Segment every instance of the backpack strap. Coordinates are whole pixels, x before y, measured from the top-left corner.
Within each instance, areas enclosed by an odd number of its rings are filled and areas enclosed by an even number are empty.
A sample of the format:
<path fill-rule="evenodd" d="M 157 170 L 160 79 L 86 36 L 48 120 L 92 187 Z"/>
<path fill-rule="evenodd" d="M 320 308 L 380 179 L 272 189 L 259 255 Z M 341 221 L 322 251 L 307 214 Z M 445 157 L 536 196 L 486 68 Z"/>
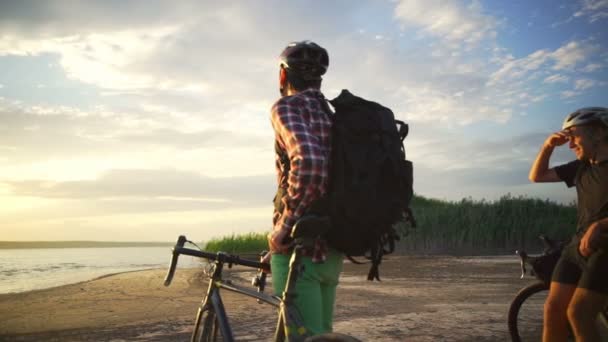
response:
<path fill-rule="evenodd" d="M 375 246 L 374 246 L 371 251 L 371 259 L 372 265 L 369 270 L 367 280 L 370 281 L 376 280 L 380 281 L 379 274 L 379 267 L 381 263 L 384 252 L 384 251 L 381 245 L 380 244 Z"/>
<path fill-rule="evenodd" d="M 352 263 L 362 265 L 360 264 L 365 264 L 365 262 L 361 262 L 357 260 L 351 256 L 350 255 L 346 255 L 347 259 L 352 262 Z"/>
<path fill-rule="evenodd" d="M 371 248 L 371 254 L 369 258 L 371 261 L 372 265 L 370 268 L 368 275 L 367 280 L 371 281 L 376 280 L 380 281 L 379 274 L 379 267 L 382 261 L 383 256 L 389 254 L 393 253 L 395 249 L 395 241 L 400 240 L 398 235 L 393 229 L 387 233 L 381 236 L 377 244 Z"/>

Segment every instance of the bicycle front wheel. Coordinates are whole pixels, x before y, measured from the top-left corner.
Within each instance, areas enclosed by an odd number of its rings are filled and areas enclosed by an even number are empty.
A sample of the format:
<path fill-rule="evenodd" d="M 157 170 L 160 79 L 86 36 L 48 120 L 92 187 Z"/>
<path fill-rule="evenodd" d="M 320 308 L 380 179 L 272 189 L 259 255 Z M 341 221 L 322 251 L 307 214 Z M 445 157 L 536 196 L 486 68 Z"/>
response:
<path fill-rule="evenodd" d="M 217 316 L 214 310 L 210 309 L 205 309 L 199 315 L 197 325 L 198 327 L 192 340 L 198 342 L 216 342 L 225 341 L 221 333 Z"/>
<path fill-rule="evenodd" d="M 508 315 L 508 328 L 513 342 L 542 341 L 543 319 L 544 304 L 547 298 L 549 285 L 543 282 L 537 282 L 524 288 L 519 292 L 511 303 Z"/>

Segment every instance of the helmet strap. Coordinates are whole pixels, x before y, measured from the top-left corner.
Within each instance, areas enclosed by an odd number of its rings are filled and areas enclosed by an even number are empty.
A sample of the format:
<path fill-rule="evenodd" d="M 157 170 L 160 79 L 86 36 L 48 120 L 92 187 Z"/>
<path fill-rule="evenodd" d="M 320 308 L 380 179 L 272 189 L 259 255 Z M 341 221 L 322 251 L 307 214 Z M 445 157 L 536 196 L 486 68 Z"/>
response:
<path fill-rule="evenodd" d="M 588 136 L 591 141 L 591 145 L 593 149 L 593 156 L 589 160 L 593 163 L 597 163 L 597 156 L 600 145 L 602 140 L 597 129 L 594 127 L 590 127 L 589 130 Z"/>

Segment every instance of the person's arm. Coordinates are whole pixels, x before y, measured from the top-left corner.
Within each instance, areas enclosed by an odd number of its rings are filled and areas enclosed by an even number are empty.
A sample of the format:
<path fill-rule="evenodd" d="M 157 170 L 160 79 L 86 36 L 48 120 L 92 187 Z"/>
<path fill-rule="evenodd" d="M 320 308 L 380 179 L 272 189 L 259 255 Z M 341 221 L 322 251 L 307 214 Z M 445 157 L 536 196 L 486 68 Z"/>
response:
<path fill-rule="evenodd" d="M 587 258 L 590 255 L 596 250 L 606 245 L 608 241 L 608 218 L 604 218 L 594 222 L 590 225 L 585 233 L 581 239 L 579 246 L 579 250 L 580 254 Z"/>
<path fill-rule="evenodd" d="M 559 182 L 563 180 L 558 174 L 554 168 L 549 168 L 549 162 L 555 147 L 565 144 L 568 140 L 568 136 L 564 133 L 560 131 L 549 136 L 543 144 L 529 172 L 529 179 L 533 182 Z"/>
<path fill-rule="evenodd" d="M 286 212 L 281 219 L 284 229 L 290 230 L 297 219 L 302 215 L 316 195 L 325 180 L 327 159 L 323 154 L 320 139 L 310 131 L 310 126 L 303 119 L 301 113 L 295 112 L 297 108 L 279 108 L 277 110 L 277 120 L 274 120 L 275 128 L 284 143 L 290 163 L 286 201 Z"/>
<path fill-rule="evenodd" d="M 285 209 L 281 217 L 276 223 L 274 229 L 269 235 L 270 248 L 274 251 L 282 251 L 290 246 L 284 242 L 296 221 L 302 216 L 314 197 L 318 196 L 318 192 L 326 177 L 327 161 L 322 152 L 319 138 L 310 132 L 310 127 L 303 119 L 297 107 L 279 103 L 273 107 L 271 120 L 275 131 L 283 143 L 290 162 L 290 167 L 287 182 L 287 194 L 284 199 L 285 203 Z"/>

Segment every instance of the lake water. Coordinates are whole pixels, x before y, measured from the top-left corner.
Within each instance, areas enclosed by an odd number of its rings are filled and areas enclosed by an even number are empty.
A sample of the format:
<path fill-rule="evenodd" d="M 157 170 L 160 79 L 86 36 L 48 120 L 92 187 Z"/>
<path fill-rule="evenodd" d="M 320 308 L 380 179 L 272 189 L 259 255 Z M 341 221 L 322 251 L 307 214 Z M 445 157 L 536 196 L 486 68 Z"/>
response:
<path fill-rule="evenodd" d="M 119 248 L 82 248 L 0 249 L 0 294 L 21 292 L 52 287 L 89 280 L 97 277 L 114 273 L 155 268 L 168 268 L 171 256 L 171 247 L 121 247 Z M 201 264 L 195 258 L 181 255 L 179 261 L 179 267 L 194 267 Z"/>

